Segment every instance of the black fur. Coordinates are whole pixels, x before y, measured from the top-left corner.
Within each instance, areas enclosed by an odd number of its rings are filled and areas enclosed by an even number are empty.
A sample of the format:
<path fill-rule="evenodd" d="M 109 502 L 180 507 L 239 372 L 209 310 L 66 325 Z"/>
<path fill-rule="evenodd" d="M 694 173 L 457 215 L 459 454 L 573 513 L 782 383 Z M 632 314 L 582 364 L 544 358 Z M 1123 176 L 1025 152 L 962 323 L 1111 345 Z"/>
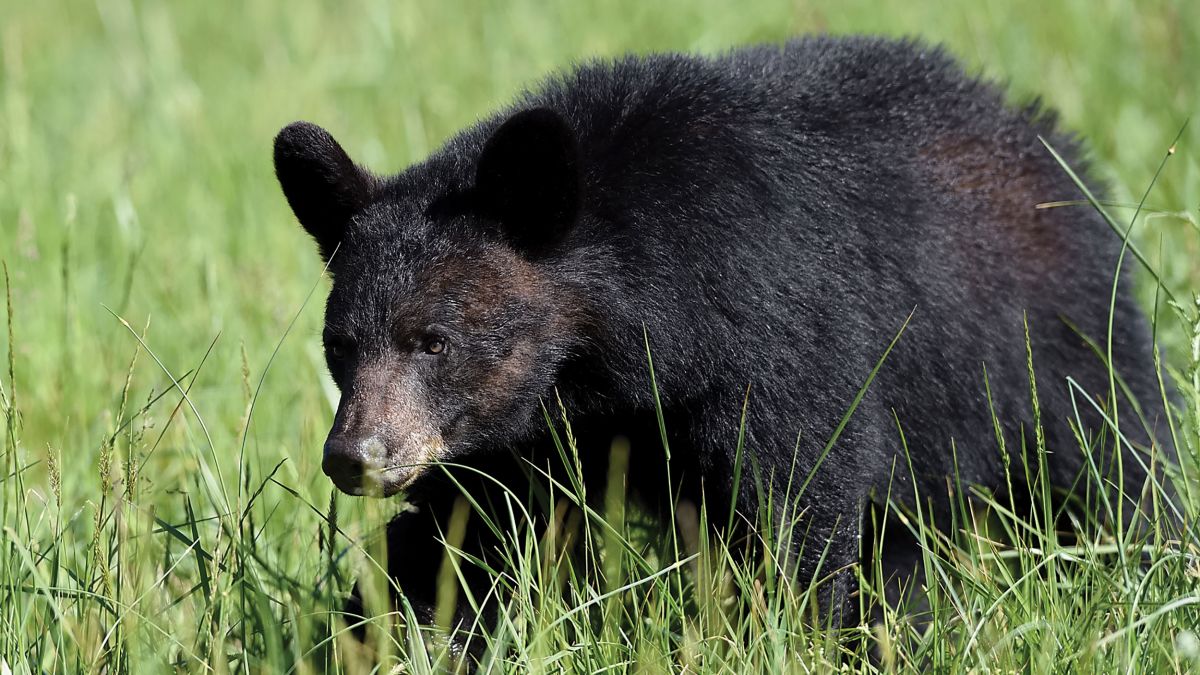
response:
<path fill-rule="evenodd" d="M 863 512 L 886 493 L 910 505 L 916 490 L 940 513 L 948 509 L 947 476 L 1000 491 L 1005 476 L 985 391 L 984 367 L 1011 460 L 1034 438 L 1024 325 L 1028 323 L 1052 482 L 1068 489 L 1085 463 L 1067 420 L 1074 417 L 1067 377 L 1104 402 L 1109 384 L 1104 365 L 1075 330 L 1103 345 L 1120 240 L 1087 208 L 1035 209 L 1036 203 L 1078 198 L 1078 191 L 1037 139 L 1042 135 L 1082 172 L 1079 147 L 1035 107 L 1010 108 L 996 87 L 968 76 L 939 49 L 886 39 L 821 37 L 737 50 L 715 58 L 667 54 L 592 63 L 552 79 L 513 106 L 455 137 L 426 161 L 386 180 L 367 179 L 324 133 L 292 125 L 277 140 L 276 162 L 286 195 L 326 256 L 340 240 L 327 314 L 327 340 L 340 345 L 330 367 L 347 400 L 410 404 L 385 385 L 359 386 L 362 379 L 410 377 L 445 445 L 442 458 L 482 466 L 521 484 L 509 451 L 540 461 L 547 434 L 539 403 L 560 395 L 577 426 L 588 476 L 603 476 L 605 451 L 616 433 L 633 439 L 630 486 L 653 499 L 666 491 L 644 340 L 648 338 L 682 495 L 717 505 L 732 503 L 753 524 L 761 495 L 749 465 L 756 466 L 764 490 L 795 495 L 871 370 L 911 312 L 911 323 L 802 496 L 792 549 L 800 582 L 849 568 L 858 561 Z M 414 604 L 432 603 L 431 541 L 451 502 L 433 471 L 410 485 L 422 509 L 392 523 L 391 570 Z M 1148 330 L 1124 281 L 1117 292 L 1113 353 L 1118 368 L 1152 424 L 1162 424 Z M 746 477 L 731 495 L 739 421 L 748 391 Z M 432 325 L 450 340 L 445 358 L 425 359 L 412 349 Z M 331 436 L 371 433 L 372 415 L 341 412 Z M 828 608 L 848 611 L 849 575 L 834 574 Z M 1124 483 L 1137 495 L 1145 475 L 1127 454 Z M 1085 434 L 1098 435 L 1102 421 L 1081 401 Z M 1123 406 L 1123 430 L 1144 445 L 1131 407 Z M 479 553 L 493 546 L 480 527 L 468 539 Z M 897 419 L 912 456 L 915 486 L 904 461 Z"/>

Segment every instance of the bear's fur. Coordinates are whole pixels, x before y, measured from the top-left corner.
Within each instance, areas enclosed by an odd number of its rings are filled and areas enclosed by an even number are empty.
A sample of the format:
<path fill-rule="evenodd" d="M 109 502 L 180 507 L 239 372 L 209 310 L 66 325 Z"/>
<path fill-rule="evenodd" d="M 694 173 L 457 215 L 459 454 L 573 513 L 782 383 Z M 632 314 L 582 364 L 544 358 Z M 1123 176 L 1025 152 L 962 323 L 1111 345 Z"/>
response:
<path fill-rule="evenodd" d="M 674 497 L 707 503 L 713 523 L 727 522 L 713 511 L 732 503 L 744 531 L 753 534 L 767 490 L 800 584 L 830 576 L 824 605 L 844 621 L 866 511 L 888 496 L 910 506 L 918 491 L 938 515 L 949 509 L 948 479 L 1001 491 L 1007 485 L 993 411 L 1017 482 L 1024 478 L 1020 452 L 1036 445 L 1026 348 L 1027 324 L 1051 483 L 1069 490 L 1086 463 L 1069 422 L 1079 416 L 1086 438 L 1100 438 L 1104 423 L 1082 392 L 1105 408 L 1110 380 L 1102 359 L 1083 336 L 1105 349 L 1109 304 L 1122 239 L 1090 208 L 1035 208 L 1041 202 L 1076 199 L 1080 193 L 1039 140 L 1040 135 L 1081 171 L 1079 146 L 1036 107 L 1010 108 L 998 88 L 969 76 L 939 49 L 888 39 L 819 37 L 736 50 L 714 58 L 665 54 L 586 64 L 546 82 L 509 108 L 460 133 L 424 162 L 382 179 L 356 166 L 327 132 L 307 123 L 290 124 L 276 138 L 275 163 L 286 198 L 327 259 L 333 280 L 324 330 L 330 368 L 343 396 L 325 451 L 325 471 L 350 493 L 406 491 L 418 510 L 398 517 L 389 530 L 390 571 L 418 612 L 430 609 L 440 556 L 434 552 L 456 492 L 428 462 L 446 461 L 479 468 L 514 486 L 553 457 L 543 405 L 565 404 L 580 443 L 585 481 L 605 476 L 608 446 L 618 434 L 631 440 L 629 488 L 660 507 L 671 508 L 647 353 L 649 345 L 670 449 Z M 1112 340 L 1117 367 L 1150 427 L 1165 423 L 1153 369 L 1150 332 L 1124 281 L 1117 289 Z M 906 328 L 835 443 L 825 446 L 906 319 Z M 1118 407 L 1123 432 L 1144 451 L 1150 441 L 1132 405 Z M 1122 449 L 1124 486 L 1137 496 L 1146 476 L 1141 461 Z M 496 544 L 474 518 L 463 547 L 485 558 Z M 460 477 L 481 503 L 497 498 L 491 482 L 464 471 Z M 735 492 L 736 458 L 744 406 L 745 465 Z M 1116 463 L 1098 449 L 1096 463 L 1107 475 Z M 912 562 L 913 550 L 899 550 L 894 559 Z"/>

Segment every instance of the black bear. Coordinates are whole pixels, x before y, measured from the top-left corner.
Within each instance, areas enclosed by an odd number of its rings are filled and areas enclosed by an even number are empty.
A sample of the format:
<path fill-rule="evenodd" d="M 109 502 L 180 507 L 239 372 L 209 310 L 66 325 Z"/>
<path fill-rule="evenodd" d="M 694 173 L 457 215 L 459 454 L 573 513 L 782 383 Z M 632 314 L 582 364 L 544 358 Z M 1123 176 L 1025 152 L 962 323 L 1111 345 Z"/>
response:
<path fill-rule="evenodd" d="M 505 110 L 456 135 L 428 159 L 392 177 L 380 178 L 357 166 L 325 130 L 302 121 L 285 127 L 275 140 L 275 171 L 294 213 L 319 246 L 333 279 L 323 334 L 329 370 L 343 394 L 321 464 L 338 488 L 351 494 L 405 494 L 417 507 L 389 527 L 390 572 L 419 614 L 429 617 L 440 555 L 430 555 L 456 495 L 438 461 L 472 467 L 506 481 L 521 481 L 523 462 L 547 462 L 550 433 L 542 405 L 560 400 L 572 419 L 586 481 L 605 474 L 607 449 L 617 434 L 631 440 L 629 490 L 666 509 L 664 496 L 731 505 L 744 528 L 767 522 L 782 527 L 799 583 L 826 578 L 822 606 L 845 622 L 865 514 L 887 496 L 910 505 L 918 492 L 939 513 L 948 509 L 947 478 L 1003 491 L 1006 462 L 1018 468 L 1023 446 L 1032 450 L 1039 420 L 1052 484 L 1067 491 L 1087 464 L 1081 445 L 1110 436 L 1106 414 L 1134 446 L 1094 453 L 1101 472 L 1119 474 L 1130 496 L 1141 492 L 1154 427 L 1164 425 L 1148 327 L 1124 281 L 1117 287 L 1111 338 L 1116 367 L 1128 390 L 1115 411 L 1109 409 L 1108 318 L 1122 240 L 1091 208 L 1036 209 L 1038 203 L 1078 198 L 1078 189 L 1038 139 L 1044 138 L 1079 169 L 1080 150 L 1037 106 L 1010 107 L 997 87 L 969 76 L 939 49 L 890 39 L 815 37 L 706 57 L 662 53 L 587 64 L 549 80 Z M 463 546 L 483 556 L 496 545 L 486 527 L 471 526 Z M 461 474 L 474 499 L 486 503 L 491 482 Z M 879 363 L 877 375 L 845 425 L 842 420 Z M 1036 378 L 1040 418 L 1035 420 L 1027 346 Z M 888 551 L 902 567 L 913 551 Z M 759 517 L 768 500 L 778 512 Z M 666 468 L 679 491 L 666 489 Z"/>

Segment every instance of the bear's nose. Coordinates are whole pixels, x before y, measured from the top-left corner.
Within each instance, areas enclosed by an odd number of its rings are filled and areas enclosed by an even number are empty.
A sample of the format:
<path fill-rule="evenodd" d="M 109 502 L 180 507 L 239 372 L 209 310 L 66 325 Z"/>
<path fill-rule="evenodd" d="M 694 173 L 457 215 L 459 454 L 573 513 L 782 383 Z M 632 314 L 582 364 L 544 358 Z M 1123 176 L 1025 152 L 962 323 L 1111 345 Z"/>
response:
<path fill-rule="evenodd" d="M 332 480 L 339 489 L 351 494 L 361 494 L 364 482 L 368 477 L 383 468 L 386 458 L 386 448 L 380 439 L 374 436 L 363 439 L 338 435 L 329 437 L 325 443 L 322 465 L 323 472 Z"/>

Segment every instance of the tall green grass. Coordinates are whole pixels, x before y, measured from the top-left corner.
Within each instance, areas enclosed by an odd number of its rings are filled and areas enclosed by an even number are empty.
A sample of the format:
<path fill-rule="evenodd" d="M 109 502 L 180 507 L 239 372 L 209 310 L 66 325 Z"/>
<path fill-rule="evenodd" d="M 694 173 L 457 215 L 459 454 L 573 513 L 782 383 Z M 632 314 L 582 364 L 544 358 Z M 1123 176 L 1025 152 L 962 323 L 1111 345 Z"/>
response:
<path fill-rule="evenodd" d="M 1137 277 L 1145 308 L 1156 313 L 1163 383 L 1180 393 L 1169 433 L 1185 458 L 1197 459 L 1200 412 L 1200 171 L 1194 130 L 1182 135 L 1140 209 L 1161 158 L 1199 99 L 1200 18 L 1185 0 L 896 5 L 867 2 L 617 2 L 401 3 L 355 0 L 326 7 L 285 3 L 0 2 L 0 258 L 6 265 L 0 401 L 4 424 L 0 486 L 0 659 L 13 672 L 297 671 L 422 672 L 452 667 L 453 657 L 449 603 L 484 602 L 445 584 L 439 630 L 403 631 L 404 615 L 372 620 L 364 644 L 350 638 L 340 608 L 353 579 L 362 579 L 375 610 L 386 612 L 380 528 L 402 504 L 339 497 L 319 470 L 320 446 L 336 401 L 319 349 L 321 268 L 311 245 L 292 220 L 271 175 L 269 141 L 283 124 L 302 117 L 326 125 L 361 159 L 379 171 L 396 171 L 548 71 L 580 58 L 654 49 L 714 50 L 811 31 L 909 33 L 947 44 L 973 68 L 1009 82 L 1016 100 L 1041 94 L 1094 148 L 1094 165 L 1113 187 L 1102 206 L 1145 256 L 1171 297 L 1144 273 Z M 881 624 L 838 632 L 816 629 L 805 595 L 770 558 L 741 561 L 705 527 L 710 505 L 680 504 L 674 524 L 653 523 L 625 504 L 616 479 L 599 512 L 581 508 L 578 485 L 550 485 L 559 514 L 545 534 L 523 530 L 519 513 L 529 495 L 513 495 L 511 513 L 488 514 L 507 539 L 507 566 L 496 577 L 501 619 L 482 633 L 484 668 L 499 670 L 806 672 L 831 670 L 1034 670 L 1186 672 L 1200 668 L 1200 565 L 1195 535 L 1197 483 L 1180 478 L 1178 518 L 1131 527 L 1097 527 L 1052 513 L 1016 514 L 1004 497 L 977 494 L 940 533 L 917 511 L 896 514 L 906 533 L 924 542 L 928 627 L 885 608 Z M 1092 501 L 1069 512 L 1078 520 L 1120 503 L 1120 496 L 1085 474 Z M 859 601 L 870 614 L 883 580 L 861 575 Z M 452 527 L 443 578 L 450 582 L 470 560 L 454 554 Z M 547 411 L 569 458 L 572 435 L 552 402 Z M 1040 448 L 1031 437 L 1025 454 L 1035 475 Z M 484 517 L 465 501 L 461 517 Z M 582 540 L 586 558 L 565 554 Z"/>

